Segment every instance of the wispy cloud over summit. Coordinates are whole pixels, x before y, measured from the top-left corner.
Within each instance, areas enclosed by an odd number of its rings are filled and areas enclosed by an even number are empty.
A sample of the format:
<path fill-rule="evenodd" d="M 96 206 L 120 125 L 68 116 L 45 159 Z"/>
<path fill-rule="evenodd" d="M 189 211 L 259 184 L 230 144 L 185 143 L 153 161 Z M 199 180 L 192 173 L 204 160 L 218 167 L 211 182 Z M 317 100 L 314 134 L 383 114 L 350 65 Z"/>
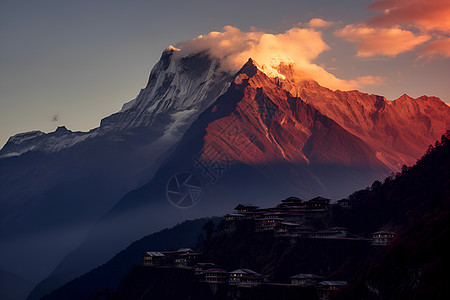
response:
<path fill-rule="evenodd" d="M 274 34 L 258 31 L 244 32 L 234 26 L 225 26 L 222 32 L 213 31 L 205 35 L 201 35 L 189 41 L 175 45 L 182 50 L 175 54 L 181 56 L 206 51 L 212 56 L 221 60 L 223 68 L 229 71 L 238 69 L 250 58 L 261 64 L 268 76 L 280 76 L 274 67 L 282 62 L 292 64 L 298 73 L 308 79 L 312 79 L 329 88 L 346 90 L 358 88 L 365 85 L 379 84 L 383 80 L 377 77 L 367 76 L 349 80 L 340 79 L 315 62 L 320 54 L 332 48 L 323 40 L 321 31 L 313 28 L 305 27 L 295 27 L 279 34 Z M 330 23 L 319 19 L 313 19 L 308 24 L 312 23 L 317 27 L 330 25 Z"/>

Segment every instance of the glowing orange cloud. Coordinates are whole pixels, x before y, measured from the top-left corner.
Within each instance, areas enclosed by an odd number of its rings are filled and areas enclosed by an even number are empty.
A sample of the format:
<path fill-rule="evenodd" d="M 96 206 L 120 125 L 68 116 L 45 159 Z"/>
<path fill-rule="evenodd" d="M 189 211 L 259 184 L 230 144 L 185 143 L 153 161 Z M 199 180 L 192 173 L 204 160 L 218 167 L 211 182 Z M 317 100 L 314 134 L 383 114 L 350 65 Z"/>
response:
<path fill-rule="evenodd" d="M 348 41 L 356 43 L 357 56 L 362 57 L 368 57 L 380 55 L 395 56 L 400 53 L 412 50 L 417 46 L 429 40 L 431 36 L 425 35 L 416 35 L 409 31 L 398 28 L 373 28 L 362 25 L 352 25 L 354 24 L 346 26 L 342 29 L 335 32 L 336 35 L 344 38 Z"/>
<path fill-rule="evenodd" d="M 374 0 L 369 9 L 383 12 L 379 15 L 371 18 L 367 21 L 367 25 L 378 26 L 390 26 L 398 24 L 408 25 L 420 28 L 424 31 L 440 31 L 444 33 L 450 33 L 450 1 L 446 0 Z"/>
<path fill-rule="evenodd" d="M 274 77 L 284 77 L 279 74 L 276 67 L 281 63 L 292 64 L 297 73 L 302 75 L 304 79 L 312 79 L 317 81 L 322 85 L 334 89 L 340 89 L 345 90 L 359 88 L 364 85 L 381 83 L 381 78 L 375 77 L 370 81 L 365 77 L 357 78 L 353 80 L 343 80 L 338 78 L 313 62 L 320 54 L 331 48 L 323 41 L 321 32 L 311 28 L 292 28 L 281 34 L 271 34 L 259 31 L 243 32 L 237 28 L 230 26 L 225 26 L 223 32 L 211 32 L 188 41 L 175 45 L 182 50 L 177 52 L 177 56 L 186 56 L 190 54 L 206 51 L 213 57 L 221 60 L 221 64 L 224 70 L 229 71 L 238 69 L 250 58 L 254 59 L 261 67 L 267 75 Z"/>
<path fill-rule="evenodd" d="M 334 23 L 335 22 L 328 21 L 322 20 L 324 19 L 316 18 L 312 18 L 307 24 L 308 27 L 315 28 L 328 27 L 333 25 Z"/>
<path fill-rule="evenodd" d="M 419 58 L 426 57 L 426 56 L 430 57 L 434 56 L 439 55 L 446 57 L 450 57 L 450 38 L 446 38 L 444 39 L 438 39 L 431 42 L 426 45 L 422 52 L 422 53 Z"/>
<path fill-rule="evenodd" d="M 412 50 L 421 44 L 425 44 L 423 50 L 419 53 L 418 58 L 439 56 L 449 57 L 450 47 L 446 41 L 450 36 L 450 0 L 374 0 L 369 7 L 370 10 L 380 12 L 380 14 L 370 18 L 363 23 L 349 25 L 335 34 L 355 43 L 358 51 L 357 55 L 365 57 L 370 56 L 381 55 L 394 56 L 403 52 Z"/>

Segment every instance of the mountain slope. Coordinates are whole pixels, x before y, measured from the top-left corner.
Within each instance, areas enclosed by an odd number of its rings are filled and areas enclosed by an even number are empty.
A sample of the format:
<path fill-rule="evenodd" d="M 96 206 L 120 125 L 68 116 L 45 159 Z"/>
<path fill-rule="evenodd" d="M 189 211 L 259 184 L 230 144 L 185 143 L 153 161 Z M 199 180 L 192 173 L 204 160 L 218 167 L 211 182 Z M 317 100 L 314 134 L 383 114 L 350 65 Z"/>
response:
<path fill-rule="evenodd" d="M 447 278 L 445 273 L 448 262 L 448 240 L 450 232 L 448 226 L 450 206 L 450 130 L 434 148 L 429 150 L 413 167 L 405 168 L 394 177 L 387 177 L 384 183 L 374 182 L 371 188 L 357 191 L 350 198 L 353 208 L 344 210 L 338 205 L 333 206 L 331 217 L 321 221 L 330 222 L 329 226 L 347 226 L 349 232 L 367 236 L 383 227 L 396 232 L 396 237 L 389 246 L 375 248 L 365 239 L 301 239 L 294 243 L 289 239 L 275 237 L 270 234 L 255 234 L 252 221 L 241 221 L 235 224 L 234 230 L 230 233 L 226 222 L 218 226 L 216 233 L 204 242 L 202 260 L 215 263 L 227 270 L 245 267 L 270 276 L 270 280 L 276 282 L 286 282 L 290 276 L 301 271 L 321 275 L 333 280 L 346 279 L 350 284 L 337 292 L 332 299 L 447 299 L 449 295 Z M 106 285 L 98 285 L 107 299 L 163 299 L 171 296 L 180 299 L 210 299 L 214 296 L 208 293 L 209 288 L 195 280 L 192 273 L 185 270 L 136 267 L 121 281 L 118 291 L 105 290 Z M 71 297 L 72 293 L 84 289 L 94 281 L 103 282 L 98 278 L 88 275 L 104 268 L 104 265 L 57 290 L 43 299 L 55 299 Z M 299 297 L 301 291 L 267 285 L 266 299 L 279 299 L 279 294 L 274 292 L 278 288 L 289 297 Z M 221 290 L 215 296 L 221 299 L 230 299 L 230 292 Z M 304 299 L 318 299 L 314 291 Z M 256 287 L 248 293 L 259 292 Z M 182 280 L 191 284 L 177 284 Z M 126 258 L 137 262 L 137 257 Z M 81 299 L 75 297 L 67 299 Z"/>
<path fill-rule="evenodd" d="M 229 85 L 230 75 L 219 68 L 219 62 L 211 60 L 204 52 L 186 57 L 174 57 L 177 51 L 174 47 L 165 50 L 152 71 L 146 88 L 141 91 L 135 100 L 128 104 L 119 112 L 102 120 L 100 127 L 87 132 L 71 132 L 62 126 L 52 133 L 34 132 L 16 135 L 10 139 L 0 152 L 0 225 L 0 266 L 33 281 L 39 280 L 50 272 L 64 256 L 78 245 L 90 226 L 118 201 L 126 193 L 151 179 L 159 166 L 168 156 L 184 132 L 203 110 L 211 104 Z M 28 260 L 25 249 L 35 248 L 35 256 Z M 36 236 L 41 236 L 46 242 L 41 242 Z"/>
<path fill-rule="evenodd" d="M 359 230 L 365 232 L 386 228 L 394 230 L 397 234 L 391 245 L 385 249 L 377 260 L 364 262 L 349 286 L 338 294 L 332 299 L 448 299 L 450 295 L 448 288 L 449 281 L 446 275 L 449 263 L 448 253 L 450 250 L 448 244 L 450 236 L 449 224 L 450 220 L 450 130 L 414 167 L 405 168 L 393 178 L 388 178 L 383 184 L 375 183 L 370 190 L 360 191 L 351 195 L 353 210 L 340 216 L 340 225 L 346 225 L 353 230 Z"/>
<path fill-rule="evenodd" d="M 143 253 L 150 250 L 175 250 L 188 247 L 194 247 L 197 241 L 198 236 L 202 233 L 204 225 L 211 220 L 217 224 L 220 220 L 219 218 L 205 219 L 186 221 L 171 228 L 154 233 L 134 242 L 125 249 L 117 254 L 107 262 L 57 290 L 52 292 L 47 286 L 52 286 L 64 284 L 58 280 L 62 277 L 56 276 L 48 279 L 35 288 L 34 293 L 39 294 L 50 294 L 44 298 L 51 299 L 83 299 L 93 294 L 95 291 L 107 289 L 112 290 L 116 289 L 120 281 L 129 271 L 132 266 L 141 263 Z M 33 292 L 28 298 L 35 298 Z"/>
<path fill-rule="evenodd" d="M 375 151 L 379 160 L 393 170 L 399 170 L 402 165 L 412 165 L 422 155 L 429 145 L 434 143 L 450 126 L 449 115 L 450 111 L 448 106 L 438 98 L 425 96 L 415 99 L 405 95 L 393 101 L 388 101 L 383 96 L 371 95 L 357 91 L 333 91 L 321 86 L 316 82 L 304 79 L 295 74 L 291 65 L 281 64 L 277 70 L 287 78 L 282 83 L 284 89 L 297 96 L 336 122 L 349 132 L 360 138 Z"/>
<path fill-rule="evenodd" d="M 5 300 L 17 300 L 24 299 L 31 289 L 30 283 L 14 274 L 0 269 L 0 299 Z"/>
<path fill-rule="evenodd" d="M 168 226 L 183 219 L 223 213 L 231 206 L 240 202 L 252 202 L 258 205 L 271 205 L 274 200 L 294 194 L 306 197 L 322 195 L 334 198 L 345 196 L 352 191 L 370 184 L 374 179 L 381 178 L 390 172 L 388 165 L 378 158 L 377 150 L 370 143 L 346 130 L 342 125 L 320 112 L 315 106 L 292 94 L 283 87 L 287 81 L 266 76 L 254 61 L 250 60 L 235 76 L 228 90 L 217 99 L 215 103 L 205 110 L 187 131 L 167 161 L 148 184 L 127 194 L 99 222 L 76 252 L 59 267 L 57 273 L 69 268 L 74 276 L 79 275 L 102 262 L 104 258 L 112 255 L 132 240 L 141 237 L 152 225 Z M 203 198 L 197 205 L 189 209 L 178 209 L 168 202 L 166 188 L 171 177 L 180 172 L 193 173 L 203 185 Z M 352 97 L 358 92 L 336 92 L 336 94 Z M 366 101 L 365 97 L 374 98 L 361 93 L 360 102 Z M 442 124 L 449 124 L 449 116 L 444 116 Z M 385 139 L 380 136 L 377 144 L 383 144 Z M 401 153 L 393 147 L 391 153 Z M 349 110 L 348 119 L 353 115 Z"/>

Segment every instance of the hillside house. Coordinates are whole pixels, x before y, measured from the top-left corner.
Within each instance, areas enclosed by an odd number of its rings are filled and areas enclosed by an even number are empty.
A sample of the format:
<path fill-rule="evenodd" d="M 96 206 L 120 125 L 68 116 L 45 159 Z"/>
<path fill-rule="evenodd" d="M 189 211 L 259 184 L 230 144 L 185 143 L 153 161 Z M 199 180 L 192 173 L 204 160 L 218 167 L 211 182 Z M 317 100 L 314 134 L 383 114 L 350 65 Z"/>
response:
<path fill-rule="evenodd" d="M 255 286 L 260 284 L 263 282 L 264 278 L 261 274 L 258 273 L 248 269 L 238 269 L 231 272 L 229 272 L 229 279 L 228 283 L 231 285 L 246 286 Z"/>
<path fill-rule="evenodd" d="M 277 225 L 279 223 L 285 220 L 279 214 L 269 213 L 271 214 L 266 214 L 261 218 L 255 219 L 255 230 L 259 232 L 266 231 L 273 231 Z"/>
<path fill-rule="evenodd" d="M 290 277 L 291 283 L 291 285 L 308 286 L 315 285 L 319 282 L 323 280 L 323 277 L 318 276 L 313 274 L 297 274 L 297 275 Z"/>
<path fill-rule="evenodd" d="M 165 256 L 163 253 L 154 251 L 148 251 L 150 252 L 146 252 L 143 256 L 144 260 L 144 265 L 147 266 L 160 266 L 165 264 L 166 257 Z"/>
<path fill-rule="evenodd" d="M 341 287 L 347 284 L 347 282 L 343 281 L 322 281 L 318 283 L 317 288 L 318 296 L 320 300 L 327 300 L 329 299 L 331 294 Z"/>
<path fill-rule="evenodd" d="M 313 209 L 328 208 L 330 201 L 331 200 L 321 197 L 318 197 L 314 198 L 305 202 L 306 207 L 309 209 Z"/>
<path fill-rule="evenodd" d="M 284 220 L 287 222 L 301 224 L 305 222 L 305 211 L 287 211 L 289 212 L 284 212 Z"/>
<path fill-rule="evenodd" d="M 244 205 L 240 204 L 236 206 L 234 210 L 238 213 L 241 214 L 254 211 L 258 209 L 260 207 L 251 205 Z"/>
<path fill-rule="evenodd" d="M 185 267 L 189 267 L 194 265 L 197 261 L 201 255 L 201 253 L 195 251 L 190 248 L 182 248 L 176 251 L 149 251 L 144 254 L 144 265 L 151 266 L 166 266 Z"/>
<path fill-rule="evenodd" d="M 298 237 L 300 231 L 301 225 L 297 224 L 298 223 L 284 222 L 280 222 L 275 225 L 274 231 L 275 229 L 275 235 L 281 237 Z"/>
<path fill-rule="evenodd" d="M 347 232 L 345 228 L 335 227 L 330 230 L 320 231 L 316 232 L 314 235 L 315 238 L 344 238 L 347 236 Z"/>
<path fill-rule="evenodd" d="M 175 259 L 174 263 L 175 267 L 182 268 L 190 267 L 195 265 L 202 254 L 199 252 L 189 251 L 178 255 Z"/>
<path fill-rule="evenodd" d="M 395 237 L 395 233 L 386 231 L 377 231 L 379 232 L 372 233 L 372 240 L 371 244 L 375 246 L 385 246 L 389 244 L 393 239 Z"/>
<path fill-rule="evenodd" d="M 244 214 L 232 213 L 233 214 L 229 214 L 225 215 L 225 220 L 228 221 L 236 221 L 246 219 L 246 216 Z"/>
<path fill-rule="evenodd" d="M 337 202 L 339 206 L 345 209 L 350 209 L 351 207 L 351 201 L 348 199 L 340 199 L 342 200 L 338 200 Z"/>
<path fill-rule="evenodd" d="M 229 275 L 227 271 L 220 269 L 210 269 L 205 271 L 205 281 L 209 283 L 217 284 L 222 283 L 226 283 L 229 277 Z"/>
<path fill-rule="evenodd" d="M 206 270 L 208 270 L 213 269 L 218 267 L 216 264 L 212 263 L 198 263 L 194 265 L 194 275 L 199 276 L 200 276 L 204 275 Z"/>
<path fill-rule="evenodd" d="M 299 198 L 295 197 L 290 197 L 286 199 L 281 201 L 281 204 L 277 205 L 277 208 L 300 208 L 304 207 L 303 202 L 304 201 Z"/>

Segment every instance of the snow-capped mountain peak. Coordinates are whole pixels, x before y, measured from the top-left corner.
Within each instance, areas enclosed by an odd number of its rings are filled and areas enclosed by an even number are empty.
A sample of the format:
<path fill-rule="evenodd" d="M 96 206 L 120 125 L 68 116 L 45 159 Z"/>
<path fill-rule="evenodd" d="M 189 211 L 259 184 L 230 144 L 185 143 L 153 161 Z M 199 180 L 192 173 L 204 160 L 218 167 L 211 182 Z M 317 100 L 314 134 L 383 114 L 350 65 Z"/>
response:
<path fill-rule="evenodd" d="M 209 106 L 227 89 L 232 79 L 232 75 L 222 70 L 218 59 L 213 59 L 205 52 L 198 53 L 186 56 L 178 55 L 180 50 L 171 45 L 163 51 L 160 59 L 151 72 L 147 86 L 141 90 L 136 98 L 124 104 L 120 111 L 102 120 L 99 128 L 84 133 L 78 132 L 75 136 L 69 130 L 61 138 L 61 128 L 53 133 L 33 132 L 20 134 L 11 138 L 0 152 L 0 158 L 20 155 L 31 150 L 35 151 L 54 152 L 74 145 L 82 141 L 110 133 L 115 133 L 141 127 L 151 127 L 160 138 L 171 143 L 176 142 L 182 135 L 187 127 Z"/>

